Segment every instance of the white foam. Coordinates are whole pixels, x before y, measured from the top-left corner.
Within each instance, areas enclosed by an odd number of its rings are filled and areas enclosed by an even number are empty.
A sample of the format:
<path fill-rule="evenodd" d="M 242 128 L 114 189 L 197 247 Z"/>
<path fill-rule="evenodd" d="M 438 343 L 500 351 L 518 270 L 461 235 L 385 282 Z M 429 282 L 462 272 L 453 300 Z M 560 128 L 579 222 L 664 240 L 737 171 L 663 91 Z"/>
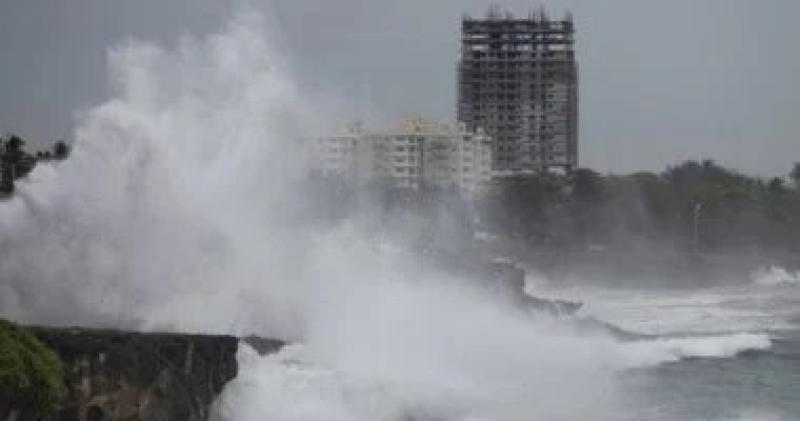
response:
<path fill-rule="evenodd" d="M 533 325 L 539 334 L 528 335 L 518 332 L 487 337 L 485 347 L 465 343 L 463 332 L 454 332 L 454 336 L 403 347 L 400 343 L 411 338 L 407 329 L 391 330 L 385 334 L 357 340 L 333 359 L 328 349 L 316 349 L 312 346 L 292 345 L 273 355 L 259 356 L 247 346 L 239 347 L 239 376 L 227 385 L 218 403 L 218 418 L 225 420 L 358 420 L 443 419 L 462 420 L 583 419 L 600 414 L 602 419 L 623 419 L 619 407 L 613 411 L 585 400 L 589 397 L 610 404 L 609 390 L 598 388 L 606 375 L 600 366 L 618 372 L 633 368 L 646 368 L 687 358 L 728 358 L 748 350 L 762 350 L 771 347 L 769 336 L 762 334 L 744 334 L 710 337 L 678 338 L 622 343 L 601 338 L 571 337 L 541 330 L 543 326 Z M 578 347 L 583 347 L 593 355 L 592 364 L 579 356 Z M 513 342 L 518 349 L 506 348 L 511 337 L 522 334 L 522 339 Z M 533 338 L 543 341 L 533 348 L 528 341 Z M 437 332 L 426 327 L 416 334 Z M 475 327 L 482 333 L 487 332 L 480 326 Z"/>
<path fill-rule="evenodd" d="M 779 266 L 772 265 L 772 266 L 760 268 L 751 273 L 751 280 L 756 284 L 764 286 L 772 286 L 792 284 L 800 285 L 800 271 L 793 273 Z"/>
<path fill-rule="evenodd" d="M 800 289 L 774 288 L 765 288 L 759 285 L 751 284 L 686 290 L 663 289 L 659 290 L 605 289 L 594 287 L 581 287 L 561 288 L 554 286 L 534 291 L 540 295 L 584 302 L 580 314 L 608 322 L 628 331 L 646 334 L 672 336 L 690 335 L 694 336 L 730 334 L 793 328 L 800 297 Z"/>
<path fill-rule="evenodd" d="M 365 419 L 389 419 L 398 418 L 398 408 L 382 391 L 380 387 L 370 387 L 356 383 L 343 374 L 308 363 L 302 355 L 303 348 L 297 346 L 289 347 L 274 355 L 260 357 L 246 345 L 239 349 L 239 376 L 229 384 L 217 403 L 216 416 L 221 419 L 252 420 L 262 419 L 275 420 L 314 421 L 322 419 L 333 421 L 343 421 Z"/>
<path fill-rule="evenodd" d="M 791 421 L 797 419 L 794 417 L 789 417 L 768 409 L 750 409 L 742 411 L 730 420 L 733 421 Z"/>
<path fill-rule="evenodd" d="M 678 361 L 685 358 L 726 358 L 733 357 L 743 352 L 751 350 L 765 350 L 771 348 L 772 342 L 768 335 L 762 334 L 741 333 L 732 335 L 703 337 L 670 338 L 633 342 L 623 345 L 622 350 L 628 357 L 627 361 L 631 367 L 643 367 Z"/>

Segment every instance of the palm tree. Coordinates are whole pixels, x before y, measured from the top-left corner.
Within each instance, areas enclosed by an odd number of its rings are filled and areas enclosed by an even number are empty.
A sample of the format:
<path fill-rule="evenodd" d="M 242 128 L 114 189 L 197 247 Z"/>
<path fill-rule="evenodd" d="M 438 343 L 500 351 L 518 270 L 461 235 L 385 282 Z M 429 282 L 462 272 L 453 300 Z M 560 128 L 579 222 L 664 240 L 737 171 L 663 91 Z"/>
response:
<path fill-rule="evenodd" d="M 70 149 L 64 140 L 57 140 L 54 145 L 53 155 L 55 159 L 61 160 L 65 159 L 69 155 Z"/>
<path fill-rule="evenodd" d="M 16 152 L 21 146 L 20 144 L 21 140 L 18 136 L 11 135 L 8 140 L 0 141 L 0 193 L 9 194 L 13 192 L 14 188 L 13 179 L 14 181 L 14 159 Z"/>
<path fill-rule="evenodd" d="M 7 141 L 3 142 L 0 149 L 0 194 L 11 194 L 14 190 L 14 180 L 18 178 L 23 177 L 30 172 L 35 164 L 35 159 L 26 153 L 23 149 L 25 142 L 22 138 L 16 135 L 10 135 Z"/>
<path fill-rule="evenodd" d="M 796 188 L 800 189 L 800 162 L 795 162 L 797 163 L 794 163 L 793 167 L 790 173 L 790 176 L 794 183 L 796 187 Z"/>

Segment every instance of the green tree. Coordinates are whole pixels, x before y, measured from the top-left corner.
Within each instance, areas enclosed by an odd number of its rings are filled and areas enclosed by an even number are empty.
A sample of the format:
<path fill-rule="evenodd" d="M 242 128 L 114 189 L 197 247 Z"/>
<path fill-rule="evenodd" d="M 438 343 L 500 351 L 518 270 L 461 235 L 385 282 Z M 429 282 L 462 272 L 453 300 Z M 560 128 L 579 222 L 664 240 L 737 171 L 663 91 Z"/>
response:
<path fill-rule="evenodd" d="M 548 214 L 548 209 L 559 206 L 563 199 L 565 180 L 558 175 L 547 173 L 542 174 L 507 177 L 495 180 L 492 185 L 484 207 L 485 213 L 489 215 L 487 219 L 493 222 L 494 228 L 513 237 L 535 242 L 550 242 L 553 231 L 547 224 Z"/>
<path fill-rule="evenodd" d="M 24 149 L 25 141 L 20 137 L 16 135 L 12 135 L 4 142 L 2 142 L 0 150 L 0 193 L 11 194 L 14 189 L 14 180 L 25 176 L 32 170 L 36 163 L 35 157 L 25 152 Z"/>
<path fill-rule="evenodd" d="M 62 400 L 66 397 L 67 393 L 65 382 L 65 370 L 62 362 L 57 355 L 34 336 L 18 326 L 0 319 L 0 401 L 17 410 L 30 411 L 36 414 L 38 418 L 53 411 Z"/>
<path fill-rule="evenodd" d="M 778 177 L 774 177 L 769 181 L 768 186 L 769 192 L 773 194 L 779 194 L 783 193 L 785 189 L 784 186 L 784 180 Z"/>
<path fill-rule="evenodd" d="M 20 137 L 12 134 L 9 138 L 6 143 L 6 153 L 11 154 L 20 154 L 26 142 Z"/>
<path fill-rule="evenodd" d="M 590 169 L 581 168 L 573 171 L 570 177 L 570 182 L 572 189 L 572 196 L 578 200 L 588 202 L 596 202 L 602 200 L 604 193 L 604 189 L 603 180 L 600 174 Z"/>
<path fill-rule="evenodd" d="M 795 162 L 797 163 L 794 163 L 793 167 L 790 173 L 790 177 L 794 183 L 796 188 L 800 190 L 800 162 Z"/>
<path fill-rule="evenodd" d="M 62 160 L 67 158 L 70 152 L 70 148 L 64 140 L 59 140 L 54 143 L 53 151 L 53 155 L 55 159 Z"/>
<path fill-rule="evenodd" d="M 15 170 L 16 166 L 17 154 L 21 147 L 22 142 L 19 137 L 12 135 L 6 140 L 0 142 L 0 193 L 5 194 L 9 194 L 13 192 L 14 188 L 14 180 L 16 177 Z"/>

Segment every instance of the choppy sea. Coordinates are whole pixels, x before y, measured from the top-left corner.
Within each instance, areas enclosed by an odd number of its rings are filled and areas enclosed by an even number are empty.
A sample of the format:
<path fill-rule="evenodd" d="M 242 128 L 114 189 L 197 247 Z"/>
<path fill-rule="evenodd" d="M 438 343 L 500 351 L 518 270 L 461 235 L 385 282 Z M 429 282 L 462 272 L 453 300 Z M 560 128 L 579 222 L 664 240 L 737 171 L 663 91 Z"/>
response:
<path fill-rule="evenodd" d="M 247 348 L 240 349 L 240 376 L 227 387 L 221 398 L 223 419 L 237 420 L 470 421 L 506 420 L 713 421 L 800 421 L 800 275 L 773 268 L 755 276 L 752 283 L 695 289 L 613 289 L 597 287 L 565 287 L 554 284 L 536 286 L 538 293 L 553 298 L 580 300 L 585 303 L 578 316 L 603 321 L 639 335 L 641 339 L 621 341 L 603 335 L 563 333 L 570 329 L 553 328 L 539 322 L 528 327 L 529 323 L 471 302 L 436 306 L 446 295 L 433 297 L 433 312 L 423 305 L 416 309 L 407 307 L 420 300 L 419 296 L 379 298 L 368 318 L 360 312 L 355 323 L 360 339 L 343 341 L 346 330 L 330 335 L 331 342 L 291 346 L 274 355 L 259 356 Z"/>
<path fill-rule="evenodd" d="M 751 284 L 693 289 L 668 290 L 656 289 L 647 291 L 583 287 L 562 289 L 554 286 L 549 292 L 555 296 L 584 300 L 582 312 L 632 332 L 654 335 L 665 341 L 694 341 L 695 348 L 676 360 L 637 370 L 628 370 L 621 376 L 632 420 L 712 420 L 779 421 L 800 420 L 800 275 L 777 268 L 769 268 L 753 275 Z M 746 341 L 764 337 L 769 341 L 768 346 L 747 346 Z"/>

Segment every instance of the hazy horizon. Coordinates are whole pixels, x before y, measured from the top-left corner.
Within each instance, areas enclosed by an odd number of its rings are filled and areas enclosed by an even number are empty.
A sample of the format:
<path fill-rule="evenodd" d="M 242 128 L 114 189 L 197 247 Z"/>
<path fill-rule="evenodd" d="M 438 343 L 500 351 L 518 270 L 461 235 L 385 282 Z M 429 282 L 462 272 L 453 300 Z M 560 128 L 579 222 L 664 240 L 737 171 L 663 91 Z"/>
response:
<path fill-rule="evenodd" d="M 797 144 L 800 122 L 792 115 L 800 106 L 800 93 L 792 78 L 800 69 L 800 56 L 791 53 L 791 41 L 800 35 L 790 20 L 800 12 L 800 4 L 786 0 L 766 3 L 709 1 L 657 3 L 626 0 L 603 3 L 564 0 L 545 3 L 550 15 L 557 17 L 570 9 L 576 21 L 578 62 L 580 67 L 580 165 L 604 171 L 660 170 L 681 160 L 711 158 L 724 165 L 762 176 L 786 176 L 793 162 L 800 160 Z M 462 14 L 484 15 L 488 1 L 450 1 L 427 4 L 416 1 L 397 2 L 280 0 L 269 2 L 243 2 L 269 11 L 283 38 L 275 41 L 286 48 L 300 88 L 348 103 L 346 117 L 383 122 L 416 115 L 448 120 L 453 118 L 455 97 L 455 64 L 458 57 L 459 24 Z M 8 2 L 0 7 L 0 41 L 4 70 L 0 85 L 0 131 L 18 133 L 36 145 L 72 135 L 76 116 L 107 97 L 107 51 L 131 39 L 171 42 L 183 35 L 208 33 L 219 26 L 235 6 L 193 1 L 126 3 L 82 0 L 66 3 L 48 0 L 35 2 Z M 515 0 L 500 3 L 519 16 L 537 4 Z"/>

